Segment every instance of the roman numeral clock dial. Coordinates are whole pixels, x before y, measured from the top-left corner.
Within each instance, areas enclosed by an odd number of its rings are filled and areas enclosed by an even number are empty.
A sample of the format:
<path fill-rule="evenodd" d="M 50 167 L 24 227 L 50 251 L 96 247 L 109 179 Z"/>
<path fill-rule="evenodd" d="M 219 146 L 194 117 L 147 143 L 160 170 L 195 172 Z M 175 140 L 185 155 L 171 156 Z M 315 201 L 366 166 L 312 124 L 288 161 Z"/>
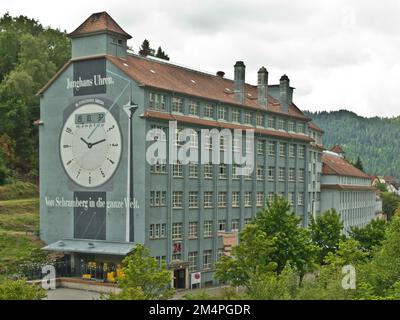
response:
<path fill-rule="evenodd" d="M 121 157 L 121 133 L 117 122 L 111 113 L 101 106 L 96 104 L 86 104 L 76 109 L 66 120 L 63 127 L 60 138 L 60 154 L 62 163 L 67 174 L 72 181 L 83 187 L 93 188 L 102 185 L 110 179 L 116 170 Z"/>

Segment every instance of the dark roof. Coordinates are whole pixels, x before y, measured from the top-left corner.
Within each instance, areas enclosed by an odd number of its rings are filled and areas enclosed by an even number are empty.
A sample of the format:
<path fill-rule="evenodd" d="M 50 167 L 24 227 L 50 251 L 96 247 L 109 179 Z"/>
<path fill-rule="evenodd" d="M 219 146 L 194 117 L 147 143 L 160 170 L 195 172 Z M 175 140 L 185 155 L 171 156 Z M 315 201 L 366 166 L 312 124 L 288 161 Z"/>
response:
<path fill-rule="evenodd" d="M 88 18 L 77 28 L 73 32 L 69 33 L 69 37 L 77 37 L 88 34 L 93 33 L 104 32 L 110 32 L 122 35 L 123 36 L 128 39 L 133 38 L 129 34 L 125 32 L 111 16 L 106 12 L 93 13 L 89 18 Z"/>
<path fill-rule="evenodd" d="M 150 58 L 130 54 L 124 59 L 113 56 L 107 56 L 107 58 L 130 77 L 140 84 L 169 91 L 190 95 L 231 104 L 241 105 L 241 103 L 235 100 L 234 93 L 234 81 L 229 79 L 223 78 L 210 74 Z M 278 100 L 268 95 L 268 104 L 267 108 L 260 105 L 257 98 L 257 86 L 249 84 L 245 84 L 245 100 L 244 105 L 251 108 L 261 110 L 266 110 L 302 119 L 306 121 L 309 120 L 297 106 L 293 103 L 290 104 L 288 113 L 283 110 Z"/>
<path fill-rule="evenodd" d="M 372 186 L 356 185 L 346 185 L 336 184 L 332 185 L 328 184 L 321 184 L 321 189 L 324 190 L 339 190 L 358 191 L 356 190 L 363 191 L 367 191 L 369 190 L 374 191 L 378 190 L 376 188 Z"/>
<path fill-rule="evenodd" d="M 369 176 L 365 173 L 352 165 L 344 159 L 338 156 L 324 153 L 322 157 L 322 161 L 323 165 L 322 172 L 325 175 L 330 175 L 349 176 L 354 177 L 365 178 L 369 179 Z"/>

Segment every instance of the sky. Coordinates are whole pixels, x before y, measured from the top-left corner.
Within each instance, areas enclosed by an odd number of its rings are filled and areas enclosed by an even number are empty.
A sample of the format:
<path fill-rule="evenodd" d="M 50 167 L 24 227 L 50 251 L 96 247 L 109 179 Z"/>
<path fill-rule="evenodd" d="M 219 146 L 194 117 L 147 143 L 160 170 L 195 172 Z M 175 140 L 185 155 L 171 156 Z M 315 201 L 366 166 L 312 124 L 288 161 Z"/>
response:
<path fill-rule="evenodd" d="M 246 82 L 256 84 L 258 69 L 263 65 L 269 70 L 269 83 L 277 84 L 281 75 L 287 74 L 295 88 L 294 102 L 303 110 L 317 111 L 347 109 L 367 117 L 378 116 L 383 117 L 400 116 L 400 1 L 396 0 L 304 0 L 300 1 L 280 0 L 249 0 L 243 1 L 212 0 L 193 1 L 175 0 L 165 1 L 101 0 L 69 1 L 31 0 L 0 1 L 0 14 L 25 15 L 38 20 L 44 25 L 71 32 L 94 12 L 107 11 L 133 39 L 128 42 L 135 52 L 146 37 L 154 48 L 161 46 L 171 58 L 171 62 L 212 73 L 223 70 L 228 78 L 232 78 L 234 61 L 243 60 L 246 66 Z"/>

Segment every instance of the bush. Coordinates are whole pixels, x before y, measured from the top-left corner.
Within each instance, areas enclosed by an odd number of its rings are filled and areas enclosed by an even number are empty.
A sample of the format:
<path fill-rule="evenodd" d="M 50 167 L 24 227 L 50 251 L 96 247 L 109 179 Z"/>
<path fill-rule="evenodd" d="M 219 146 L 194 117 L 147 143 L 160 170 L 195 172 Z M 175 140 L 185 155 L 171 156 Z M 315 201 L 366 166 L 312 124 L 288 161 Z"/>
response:
<path fill-rule="evenodd" d="M 27 182 L 18 181 L 12 184 L 8 184 L 1 186 L 0 187 L 0 201 L 4 200 L 19 199 L 27 198 L 38 197 L 39 193 L 39 191 L 38 187 L 34 184 Z"/>

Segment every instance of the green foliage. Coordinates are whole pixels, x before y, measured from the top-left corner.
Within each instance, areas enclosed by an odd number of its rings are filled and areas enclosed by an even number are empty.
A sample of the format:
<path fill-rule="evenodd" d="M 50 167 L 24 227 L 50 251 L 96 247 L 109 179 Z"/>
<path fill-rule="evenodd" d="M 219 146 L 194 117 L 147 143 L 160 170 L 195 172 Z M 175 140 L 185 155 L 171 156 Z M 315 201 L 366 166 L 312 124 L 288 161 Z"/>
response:
<path fill-rule="evenodd" d="M 206 290 L 203 289 L 198 291 L 188 293 L 183 296 L 184 299 L 187 300 L 212 300 L 214 297 L 209 294 Z"/>
<path fill-rule="evenodd" d="M 166 60 L 168 60 L 166 61 L 170 60 L 169 56 L 163 51 L 161 47 L 158 47 L 157 53 L 156 53 L 155 57 Z"/>
<path fill-rule="evenodd" d="M 47 297 L 47 295 L 44 289 L 37 285 L 28 284 L 25 279 L 14 280 L 16 281 L 6 279 L 6 280 L 0 283 L 0 300 L 39 300 L 43 299 Z"/>
<path fill-rule="evenodd" d="M 357 168 L 362 171 L 364 171 L 364 169 L 363 165 L 359 156 L 358 156 L 356 161 L 353 165 Z"/>
<path fill-rule="evenodd" d="M 318 246 L 319 250 L 318 255 L 318 259 L 319 263 L 323 263 L 324 260 L 328 253 L 334 253 L 338 249 L 339 243 L 342 238 L 341 234 L 343 227 L 343 223 L 340 217 L 334 209 L 325 212 L 321 215 L 311 221 L 310 229 L 312 241 Z"/>
<path fill-rule="evenodd" d="M 142 56 L 153 56 L 161 59 L 168 60 L 170 59 L 168 55 L 164 52 L 160 46 L 158 47 L 157 52 L 152 48 L 150 46 L 149 40 L 145 39 L 139 49 L 139 54 Z"/>
<path fill-rule="evenodd" d="M 283 198 L 276 197 L 273 202 L 269 206 L 258 213 L 253 224 L 249 224 L 241 231 L 239 244 L 233 248 L 232 253 L 230 257 L 224 256 L 216 265 L 216 278 L 222 281 L 228 281 L 235 286 L 244 286 L 249 287 L 254 276 L 261 275 L 273 271 L 280 275 L 289 263 L 302 275 L 312 267 L 316 248 L 312 243 L 310 236 L 309 231 L 299 226 L 300 220 L 295 214 L 291 212 L 289 203 Z"/>
<path fill-rule="evenodd" d="M 314 122 L 325 131 L 323 138 L 324 146 L 329 147 L 338 144 L 342 146 L 346 152 L 346 157 L 354 162 L 359 156 L 362 160 L 363 167 L 367 173 L 379 175 L 385 175 L 398 176 L 400 165 L 400 157 L 397 156 L 400 154 L 400 144 L 395 142 L 400 140 L 400 132 L 398 129 L 400 125 L 400 117 L 392 118 L 381 118 L 377 117 L 369 118 L 364 118 L 346 110 L 341 110 L 332 112 L 316 112 L 314 113 L 306 112 L 306 115 L 313 119 Z"/>
<path fill-rule="evenodd" d="M 388 192 L 388 190 L 386 184 L 381 182 L 377 182 L 375 186 L 376 188 L 382 192 Z"/>
<path fill-rule="evenodd" d="M 2 150 L 0 148 L 0 185 L 2 185 L 6 182 L 6 178 L 8 174 L 8 170 L 6 166 L 5 161 Z"/>
<path fill-rule="evenodd" d="M 39 116 L 39 97 L 34 95 L 70 57 L 70 42 L 63 32 L 49 28 L 45 28 L 37 21 L 24 16 L 12 17 L 7 13 L 0 18 L 0 67 L 0 120 L 0 136 L 7 135 L 15 153 L 13 161 L 9 161 L 8 154 L 6 164 L 9 169 L 17 170 L 23 174 L 34 172 L 38 164 L 38 130 L 32 124 Z"/>
<path fill-rule="evenodd" d="M 170 284 L 172 280 L 172 274 L 167 268 L 165 262 L 162 262 L 161 267 L 158 263 L 156 259 L 150 256 L 150 251 L 141 244 L 137 244 L 135 248 L 123 261 L 123 270 L 125 275 L 119 283 L 119 287 L 122 288 L 122 292 L 118 294 L 111 294 L 109 299 L 116 300 L 157 300 L 170 298 L 174 293 L 174 289 L 170 288 Z"/>
<path fill-rule="evenodd" d="M 31 198 L 38 197 L 39 193 L 38 187 L 34 184 L 27 182 L 17 181 L 14 183 L 8 184 L 1 186 L 0 187 L 0 201 L 6 200 Z"/>
<path fill-rule="evenodd" d="M 383 211 L 386 215 L 389 220 L 392 218 L 395 212 L 399 207 L 400 203 L 400 196 L 391 192 L 385 192 L 381 194 L 382 203 Z"/>
<path fill-rule="evenodd" d="M 372 248 L 378 245 L 382 242 L 385 237 L 386 221 L 378 219 L 373 220 L 364 227 L 362 228 L 352 227 L 348 235 L 359 242 L 364 251 L 371 252 Z"/>

